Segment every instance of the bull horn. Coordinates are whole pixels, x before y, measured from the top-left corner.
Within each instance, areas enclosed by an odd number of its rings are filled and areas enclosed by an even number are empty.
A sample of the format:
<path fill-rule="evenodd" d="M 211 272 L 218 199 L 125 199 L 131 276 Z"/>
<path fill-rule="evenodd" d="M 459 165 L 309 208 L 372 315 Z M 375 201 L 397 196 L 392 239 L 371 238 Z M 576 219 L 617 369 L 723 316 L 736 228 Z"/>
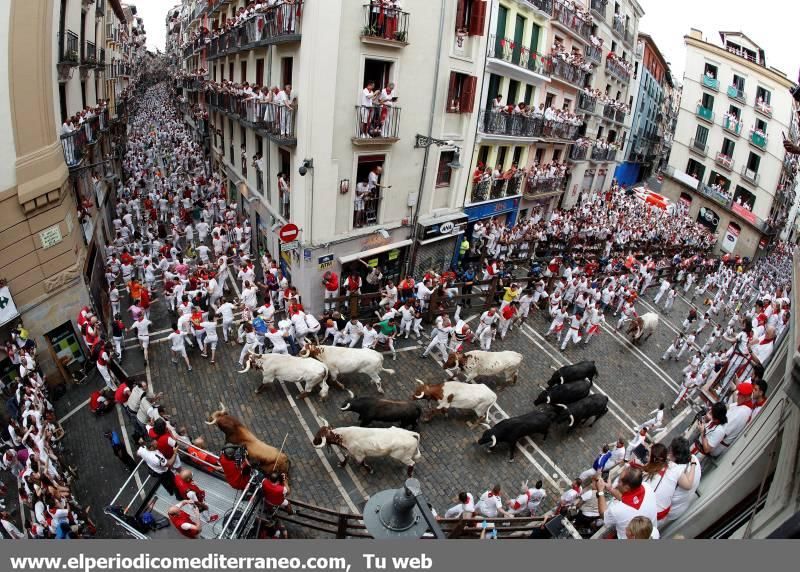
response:
<path fill-rule="evenodd" d="M 556 371 L 558 371 L 558 369 L 551 365 L 549 366 L 551 370 Z"/>
<path fill-rule="evenodd" d="M 321 427 L 328 427 L 330 426 L 328 422 L 324 418 L 320 417 L 319 416 L 319 420 L 321 424 Z"/>
<path fill-rule="evenodd" d="M 484 422 L 483 422 L 479 424 L 484 427 L 488 430 L 492 428 L 491 427 L 488 423 Z"/>
<path fill-rule="evenodd" d="M 349 389 L 346 388 L 346 390 L 348 393 L 351 399 L 355 398 L 355 394 Z"/>
<path fill-rule="evenodd" d="M 418 395 L 415 394 L 413 395 L 414 399 L 423 399 L 424 397 L 424 392 L 423 392 Z"/>
<path fill-rule="evenodd" d="M 238 373 L 242 374 L 247 372 L 250 370 L 251 366 L 251 361 L 248 356 L 248 359 L 246 359 L 246 364 L 245 369 L 238 371 Z"/>
<path fill-rule="evenodd" d="M 310 354 L 309 350 L 306 347 L 298 352 L 298 356 L 301 357 L 308 357 Z"/>
<path fill-rule="evenodd" d="M 320 449 L 324 448 L 326 446 L 327 442 L 327 441 L 326 437 L 323 437 L 320 445 L 314 445 L 315 448 Z"/>
<path fill-rule="evenodd" d="M 416 380 L 415 378 L 415 382 L 417 385 L 421 385 L 423 386 L 425 385 L 423 381 L 422 381 L 417 378 Z"/>
<path fill-rule="evenodd" d="M 344 407 L 340 407 L 340 410 L 343 411 L 347 411 L 350 409 L 351 403 L 348 401 Z"/>
<path fill-rule="evenodd" d="M 205 424 L 210 425 L 216 425 L 217 422 L 215 417 L 215 419 L 211 421 L 205 421 Z"/>
<path fill-rule="evenodd" d="M 496 446 L 497 442 L 496 436 L 494 435 L 491 436 L 492 442 L 490 448 L 494 448 Z"/>
<path fill-rule="evenodd" d="M 556 407 L 561 407 L 568 411 L 569 411 L 568 407 L 564 404 L 559 403 L 554 405 L 558 406 Z"/>
<path fill-rule="evenodd" d="M 546 388 L 540 384 L 537 384 L 540 389 L 544 390 L 542 391 L 547 391 L 547 388 Z"/>
<path fill-rule="evenodd" d="M 551 403 L 551 397 L 552 396 L 548 395 L 546 397 L 546 403 L 549 404 Z"/>
<path fill-rule="evenodd" d="M 222 402 L 219 402 L 220 409 L 222 413 L 227 413 L 227 410 L 225 406 Z"/>

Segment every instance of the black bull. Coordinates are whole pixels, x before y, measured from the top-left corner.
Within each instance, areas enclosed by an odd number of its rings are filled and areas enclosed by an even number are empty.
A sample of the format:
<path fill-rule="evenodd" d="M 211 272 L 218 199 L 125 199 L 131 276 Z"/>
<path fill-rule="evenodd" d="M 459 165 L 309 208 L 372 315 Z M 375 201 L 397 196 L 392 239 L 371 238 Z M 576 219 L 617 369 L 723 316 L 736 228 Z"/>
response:
<path fill-rule="evenodd" d="M 593 379 L 599 374 L 594 361 L 583 361 L 575 364 L 564 366 L 555 371 L 547 383 L 548 386 L 552 386 L 585 379 Z"/>
<path fill-rule="evenodd" d="M 521 439 L 541 433 L 546 441 L 550 426 L 555 418 L 555 413 L 548 408 L 547 410 L 537 410 L 521 416 L 511 418 L 501 421 L 494 426 L 486 430 L 478 441 L 478 445 L 489 445 L 489 451 L 494 450 L 498 443 L 506 443 L 509 448 L 509 461 L 513 461 L 517 442 Z"/>

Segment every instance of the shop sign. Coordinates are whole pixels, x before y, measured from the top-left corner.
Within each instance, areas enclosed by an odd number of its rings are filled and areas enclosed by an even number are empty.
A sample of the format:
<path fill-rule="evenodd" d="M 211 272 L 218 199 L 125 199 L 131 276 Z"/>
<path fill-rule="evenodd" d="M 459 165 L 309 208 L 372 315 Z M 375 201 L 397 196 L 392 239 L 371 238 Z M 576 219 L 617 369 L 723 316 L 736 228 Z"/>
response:
<path fill-rule="evenodd" d="M 740 233 L 738 226 L 730 222 L 723 237 L 723 240 L 720 246 L 721 250 L 728 252 L 733 252 Z"/>
<path fill-rule="evenodd" d="M 287 242 L 281 243 L 280 248 L 281 248 L 281 252 L 286 252 L 294 250 L 298 248 L 299 246 L 299 241 L 293 241 L 291 242 Z"/>
<path fill-rule="evenodd" d="M 19 316 L 19 314 L 12 297 L 8 286 L 0 287 L 0 325 L 3 325 Z"/>
<path fill-rule="evenodd" d="M 330 268 L 333 264 L 335 258 L 335 254 L 326 254 L 326 255 L 318 257 L 318 264 L 320 270 L 324 270 Z"/>
<path fill-rule="evenodd" d="M 454 235 L 462 232 L 465 223 L 463 222 L 456 223 L 452 221 L 447 221 L 442 223 L 424 227 L 423 232 L 423 239 L 429 239 L 437 236 Z"/>
<path fill-rule="evenodd" d="M 398 259 L 400 254 L 400 249 L 394 249 L 388 252 L 388 260 L 391 261 Z"/>
<path fill-rule="evenodd" d="M 39 234 L 43 249 L 49 248 L 61 242 L 63 239 L 58 223 L 40 232 Z"/>
<path fill-rule="evenodd" d="M 378 258 L 375 258 L 371 259 L 366 262 L 368 266 L 374 268 L 378 266 L 379 259 Z"/>
<path fill-rule="evenodd" d="M 477 205 L 473 207 L 469 207 L 465 209 L 469 222 L 491 217 L 510 212 L 516 211 L 519 205 L 519 197 L 515 198 L 509 199 Z"/>
<path fill-rule="evenodd" d="M 312 258 L 312 254 L 310 249 L 304 249 L 304 261 L 306 262 L 310 262 Z"/>

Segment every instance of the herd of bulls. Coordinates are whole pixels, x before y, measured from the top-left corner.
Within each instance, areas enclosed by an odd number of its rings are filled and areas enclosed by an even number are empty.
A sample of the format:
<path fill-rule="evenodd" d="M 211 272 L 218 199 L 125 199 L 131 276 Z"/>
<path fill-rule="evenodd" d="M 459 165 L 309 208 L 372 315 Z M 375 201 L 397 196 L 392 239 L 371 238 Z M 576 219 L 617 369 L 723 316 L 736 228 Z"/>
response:
<path fill-rule="evenodd" d="M 358 414 L 358 426 L 333 428 L 325 420 L 312 441 L 315 447 L 338 446 L 344 453 L 343 466 L 350 457 L 372 473 L 365 460 L 370 457 L 389 457 L 403 462 L 411 476 L 416 460 L 420 458 L 418 424 L 453 409 L 472 411 L 480 424 L 487 428 L 476 443 L 487 447 L 490 452 L 503 442 L 509 449 L 509 460 L 513 462 L 517 441 L 540 434 L 546 439 L 552 425 L 567 424 L 570 430 L 591 420 L 590 426 L 608 411 L 608 397 L 591 391 L 598 372 L 594 361 L 586 361 L 556 369 L 532 404 L 537 408 L 527 414 L 503 420 L 492 426 L 488 425 L 490 408 L 497 402 L 497 394 L 484 384 L 472 382 L 477 375 L 503 377 L 508 384 L 516 383 L 523 355 L 513 351 L 487 352 L 477 350 L 452 356 L 444 365 L 451 379 L 439 384 L 428 384 L 418 380 L 409 400 L 403 401 L 371 397 L 357 397 L 349 390 L 350 397 L 342 403 L 339 411 Z M 366 373 L 382 394 L 379 372 L 395 373 L 382 367 L 383 355 L 372 350 L 349 348 L 333 348 L 308 345 L 299 357 L 276 355 L 248 356 L 245 372 L 252 367 L 262 371 L 263 379 L 257 393 L 276 380 L 305 382 L 301 399 L 318 385 L 323 399 L 327 394 L 327 380 L 344 389 L 338 379 L 339 374 Z M 230 437 L 226 424 L 235 423 L 237 430 L 231 433 L 245 432 L 248 451 L 253 447 L 260 457 L 272 457 L 264 452 L 273 448 L 260 441 L 229 415 L 224 409 L 212 414 L 212 421 Z M 424 413 L 421 404 L 423 400 L 432 401 L 436 406 Z M 394 425 L 387 428 L 369 427 L 376 422 Z M 459 372 L 465 377 L 466 382 L 452 380 Z M 318 374 L 315 363 L 322 368 Z"/>

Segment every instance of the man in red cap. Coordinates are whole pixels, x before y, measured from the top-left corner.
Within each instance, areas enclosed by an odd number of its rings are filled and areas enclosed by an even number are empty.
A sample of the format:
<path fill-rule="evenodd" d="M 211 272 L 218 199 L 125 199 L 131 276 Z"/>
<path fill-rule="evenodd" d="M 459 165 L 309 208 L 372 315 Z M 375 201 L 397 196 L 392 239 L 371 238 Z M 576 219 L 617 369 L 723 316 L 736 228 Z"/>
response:
<path fill-rule="evenodd" d="M 736 403 L 729 406 L 726 414 L 728 422 L 725 425 L 725 435 L 722 440 L 721 444 L 721 452 L 730 448 L 743 432 L 751 416 L 752 411 L 749 406 L 752 393 L 752 384 L 748 383 L 739 383 L 736 388 Z"/>

